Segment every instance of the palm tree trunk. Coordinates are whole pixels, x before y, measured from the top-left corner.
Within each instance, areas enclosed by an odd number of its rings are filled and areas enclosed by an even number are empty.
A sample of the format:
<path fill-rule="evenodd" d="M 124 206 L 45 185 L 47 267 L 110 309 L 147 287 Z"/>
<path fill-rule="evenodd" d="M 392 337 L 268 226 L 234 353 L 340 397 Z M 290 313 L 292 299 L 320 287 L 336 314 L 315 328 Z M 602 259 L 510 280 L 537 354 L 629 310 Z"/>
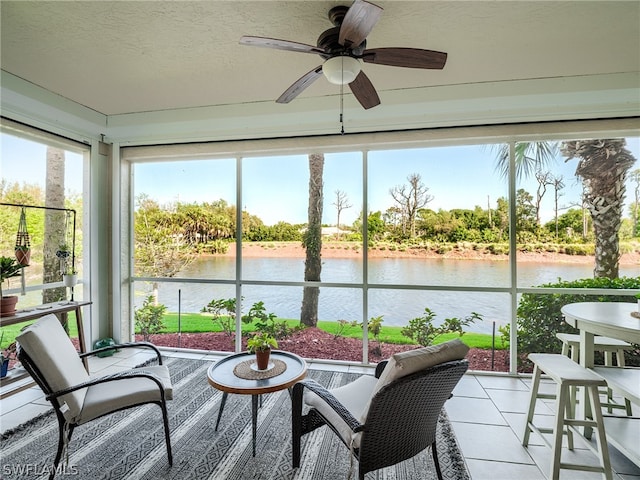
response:
<path fill-rule="evenodd" d="M 66 242 L 65 221 L 65 213 L 59 211 L 45 210 L 45 215 L 43 257 L 43 283 L 61 281 L 59 259 L 56 255 L 59 246 Z M 47 147 L 46 160 L 46 172 L 45 203 L 46 207 L 64 208 L 64 185 L 65 155 L 64 150 L 52 147 Z M 50 303 L 62 300 L 66 297 L 66 287 L 60 287 L 43 290 L 43 303 Z"/>
<path fill-rule="evenodd" d="M 321 258 L 322 240 L 321 233 L 322 229 L 323 195 L 323 176 L 324 156 L 320 154 L 310 154 L 309 159 L 309 168 L 310 172 L 309 185 L 308 226 L 303 242 L 306 250 L 305 270 L 304 281 L 321 281 Z M 301 314 L 301 324 L 313 327 L 317 325 L 318 315 L 319 287 L 304 287 Z"/>
<path fill-rule="evenodd" d="M 569 141 L 563 143 L 560 151 L 569 158 L 579 158 L 576 174 L 584 180 L 584 200 L 593 220 L 595 237 L 595 258 L 594 277 L 618 278 L 620 253 L 619 248 L 619 231 L 622 221 L 625 191 L 626 174 L 636 160 L 625 147 L 626 143 L 625 139 L 607 139 L 603 140 Z"/>

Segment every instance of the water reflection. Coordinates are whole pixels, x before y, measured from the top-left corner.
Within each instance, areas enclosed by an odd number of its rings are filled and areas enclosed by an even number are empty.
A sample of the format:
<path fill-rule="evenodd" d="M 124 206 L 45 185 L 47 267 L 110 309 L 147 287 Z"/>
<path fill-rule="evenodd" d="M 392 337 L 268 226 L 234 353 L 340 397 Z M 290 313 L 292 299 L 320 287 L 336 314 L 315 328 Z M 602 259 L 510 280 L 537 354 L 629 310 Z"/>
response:
<path fill-rule="evenodd" d="M 498 326 L 509 322 L 509 295 L 501 293 L 408 290 L 370 288 L 368 298 L 368 316 L 384 315 L 384 325 L 404 326 L 412 318 L 422 315 L 426 306 L 434 311 L 439 321 L 449 317 L 465 317 L 474 312 L 480 313 L 485 321 L 469 330 L 490 334 L 494 320 Z M 504 262 L 439 259 L 393 258 L 369 260 L 369 279 L 371 285 L 399 284 L 418 285 L 451 286 L 507 287 L 509 283 L 509 263 Z M 181 293 L 180 306 L 183 312 L 199 312 L 212 298 L 227 298 L 235 296 L 235 286 L 178 282 L 160 284 L 160 298 L 170 311 L 178 311 L 178 289 Z M 302 299 L 302 287 L 247 286 L 242 290 L 246 306 L 258 301 L 264 301 L 267 310 L 285 318 L 299 318 Z M 299 258 L 245 258 L 242 263 L 243 278 L 266 281 L 300 281 L 304 274 L 304 260 Z M 592 277 L 592 266 L 554 263 L 524 263 L 517 266 L 520 287 L 536 286 L 557 281 Z M 362 320 L 362 295 L 360 289 L 323 287 L 320 295 L 319 318 L 325 320 Z M 235 259 L 227 257 L 207 257 L 199 259 L 180 275 L 188 278 L 233 279 L 235 272 Z M 326 259 L 323 264 L 322 280 L 326 282 L 362 283 L 362 261 L 358 259 Z M 631 267 L 624 267 L 620 269 L 620 275 L 632 275 L 637 272 Z M 135 302 L 141 304 L 143 296 L 139 295 Z"/>

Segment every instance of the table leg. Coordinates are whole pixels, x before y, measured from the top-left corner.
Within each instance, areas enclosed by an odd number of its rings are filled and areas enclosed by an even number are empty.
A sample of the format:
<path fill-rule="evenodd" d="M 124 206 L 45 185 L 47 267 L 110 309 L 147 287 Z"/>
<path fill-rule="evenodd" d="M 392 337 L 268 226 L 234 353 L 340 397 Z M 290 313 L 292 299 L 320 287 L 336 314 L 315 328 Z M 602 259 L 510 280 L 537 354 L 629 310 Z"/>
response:
<path fill-rule="evenodd" d="M 580 364 L 585 368 L 593 368 L 594 364 L 594 334 L 580 329 Z M 591 404 L 587 388 L 581 387 L 580 397 L 582 406 L 581 410 L 584 419 L 593 419 L 593 413 L 591 409 Z M 591 439 L 593 429 L 590 427 L 584 427 L 584 435 L 587 439 Z"/>
<path fill-rule="evenodd" d="M 81 354 L 86 352 L 84 332 L 83 321 L 80 305 L 75 310 L 76 319 L 77 325 L 79 345 Z M 86 370 L 89 372 L 88 358 L 84 356 L 83 361 Z"/>
<path fill-rule="evenodd" d="M 227 398 L 228 394 L 227 392 L 223 392 L 223 393 L 220 406 L 218 415 L 215 427 L 215 431 L 219 430 L 218 429 L 219 424 L 223 411 Z"/>
<path fill-rule="evenodd" d="M 252 395 L 252 439 L 253 455 L 255 458 L 256 448 L 256 435 L 257 425 L 258 403 L 258 399 L 259 395 Z"/>
<path fill-rule="evenodd" d="M 86 350 L 84 338 L 84 332 L 82 316 L 81 309 L 78 305 L 73 311 L 75 312 L 78 334 L 79 345 L 80 349 L 80 353 L 86 353 Z M 65 311 L 55 314 L 67 332 L 67 334 L 69 333 L 68 318 L 68 312 Z M 89 373 L 88 357 L 83 357 L 82 360 L 84 366 L 87 372 Z"/>

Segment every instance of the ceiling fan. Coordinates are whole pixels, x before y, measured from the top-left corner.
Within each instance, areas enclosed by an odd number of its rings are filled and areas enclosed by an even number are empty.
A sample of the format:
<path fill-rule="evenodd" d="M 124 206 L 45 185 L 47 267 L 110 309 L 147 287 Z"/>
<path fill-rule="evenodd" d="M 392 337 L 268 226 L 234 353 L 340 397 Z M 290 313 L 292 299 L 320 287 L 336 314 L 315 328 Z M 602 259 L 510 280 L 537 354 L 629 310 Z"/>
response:
<path fill-rule="evenodd" d="M 275 101 L 279 103 L 289 103 L 323 74 L 332 83 L 340 85 L 348 84 L 352 92 L 361 105 L 367 110 L 380 104 L 380 100 L 374 86 L 361 68 L 362 62 L 399 67 L 429 69 L 442 69 L 446 63 L 447 53 L 422 49 L 393 47 L 366 49 L 366 38 L 378 21 L 383 11 L 381 7 L 364 0 L 355 0 L 351 7 L 341 6 L 332 7 L 327 16 L 335 26 L 321 33 L 315 46 L 297 42 L 257 36 L 242 36 L 239 44 L 320 55 L 324 59 L 324 63 L 310 71 L 295 82 Z"/>

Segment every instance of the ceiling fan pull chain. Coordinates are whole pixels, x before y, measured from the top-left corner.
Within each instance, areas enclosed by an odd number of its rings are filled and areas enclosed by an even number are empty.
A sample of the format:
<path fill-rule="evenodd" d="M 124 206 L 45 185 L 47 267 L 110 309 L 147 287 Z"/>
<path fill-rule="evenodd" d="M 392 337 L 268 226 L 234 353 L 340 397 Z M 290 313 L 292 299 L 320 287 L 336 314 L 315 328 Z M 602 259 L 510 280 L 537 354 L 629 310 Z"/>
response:
<path fill-rule="evenodd" d="M 340 117 L 341 131 L 341 135 L 344 135 L 344 131 L 343 110 L 343 103 L 344 81 L 344 55 L 342 55 L 341 58 L 342 65 L 341 66 L 341 80 L 342 80 L 340 84 Z"/>

